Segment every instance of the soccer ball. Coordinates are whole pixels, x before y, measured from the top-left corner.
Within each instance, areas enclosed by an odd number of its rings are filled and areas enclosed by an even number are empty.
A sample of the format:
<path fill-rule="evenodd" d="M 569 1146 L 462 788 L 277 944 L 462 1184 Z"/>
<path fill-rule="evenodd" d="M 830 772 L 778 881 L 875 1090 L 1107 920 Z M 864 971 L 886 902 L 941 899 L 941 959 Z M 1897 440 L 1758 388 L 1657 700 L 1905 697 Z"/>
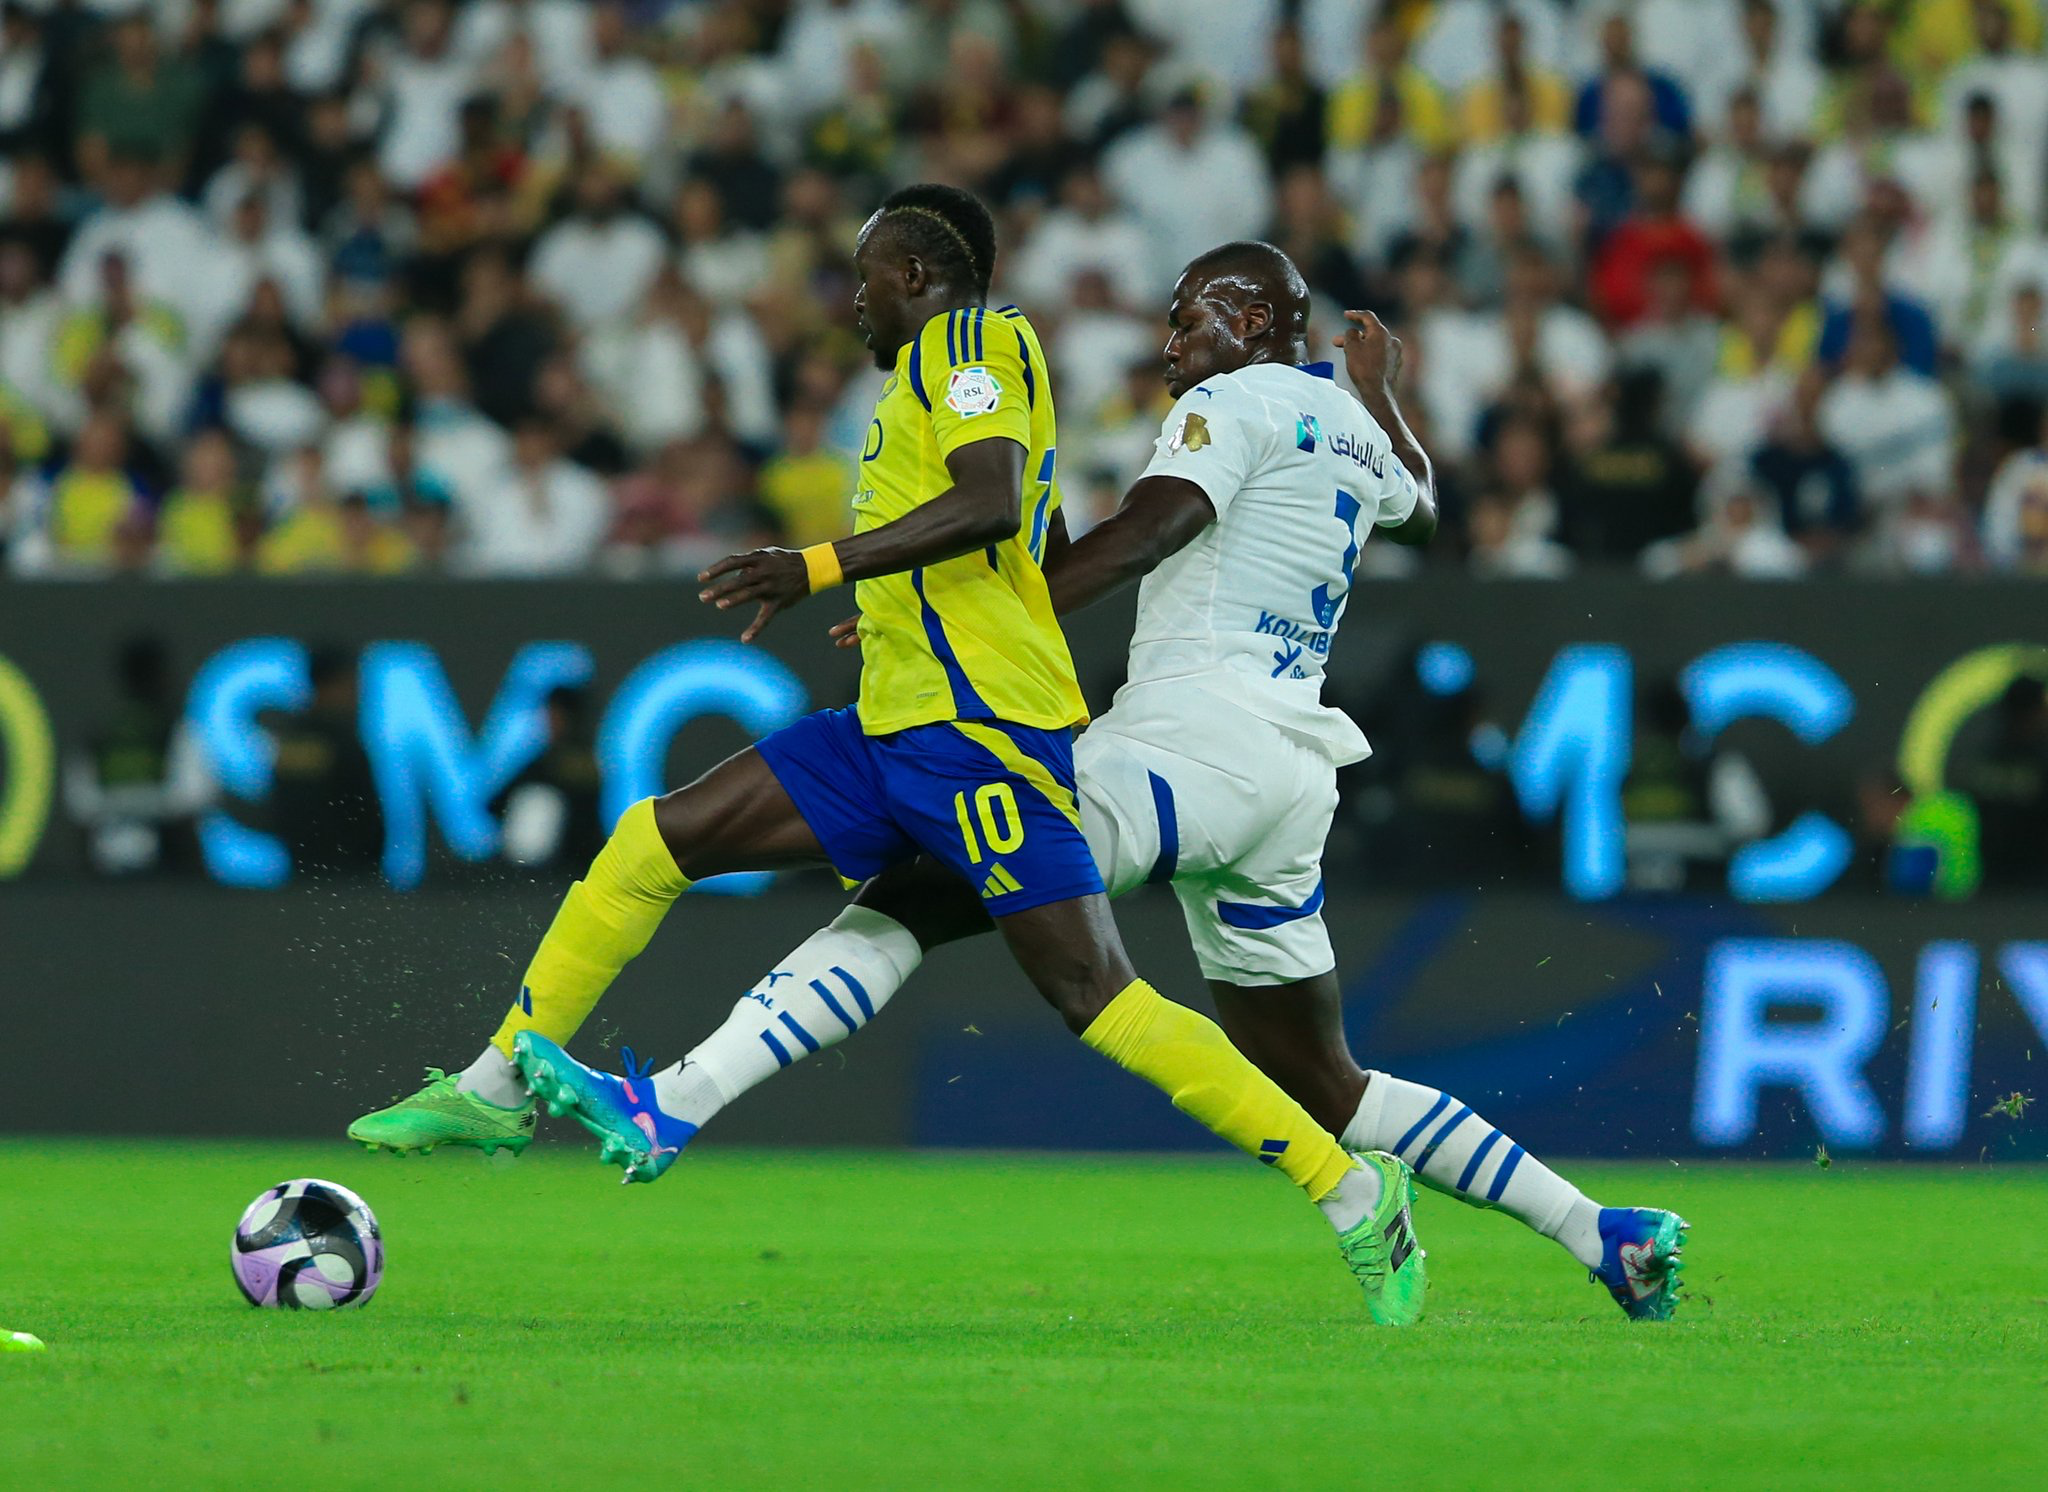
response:
<path fill-rule="evenodd" d="M 378 1223 L 367 1204 L 351 1190 L 330 1181 L 298 1178 L 270 1188 L 249 1204 L 236 1229 L 231 1250 L 231 1268 L 240 1291 L 254 1305 L 273 1308 L 323 1310 L 362 1305 L 376 1292 L 383 1272 L 384 1252 Z"/>

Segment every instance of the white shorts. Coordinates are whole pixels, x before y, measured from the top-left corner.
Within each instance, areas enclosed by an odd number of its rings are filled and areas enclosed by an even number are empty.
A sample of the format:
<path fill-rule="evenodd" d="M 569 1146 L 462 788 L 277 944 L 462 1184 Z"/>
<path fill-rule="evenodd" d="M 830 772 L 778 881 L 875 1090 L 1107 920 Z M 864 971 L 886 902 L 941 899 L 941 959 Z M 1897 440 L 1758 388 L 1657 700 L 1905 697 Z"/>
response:
<path fill-rule="evenodd" d="M 1197 961 L 1207 979 L 1248 986 L 1285 983 L 1329 972 L 1336 963 L 1324 921 L 1321 858 L 1338 798 L 1332 760 L 1264 720 L 1193 689 L 1175 688 L 1171 713 L 1156 699 L 1116 705 L 1076 740 L 1075 755 L 1083 830 L 1112 898 L 1147 882 L 1170 882 L 1181 901 Z"/>

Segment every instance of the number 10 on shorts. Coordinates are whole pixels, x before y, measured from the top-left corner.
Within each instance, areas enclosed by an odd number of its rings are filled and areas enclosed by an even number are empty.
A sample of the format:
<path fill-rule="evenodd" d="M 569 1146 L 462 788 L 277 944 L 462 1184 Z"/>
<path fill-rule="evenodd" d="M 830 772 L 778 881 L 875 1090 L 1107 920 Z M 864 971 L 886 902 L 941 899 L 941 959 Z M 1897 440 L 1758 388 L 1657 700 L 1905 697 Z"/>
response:
<path fill-rule="evenodd" d="M 970 863 L 979 865 L 984 859 L 983 847 L 995 854 L 1011 853 L 1024 842 L 1025 830 L 1012 789 L 1008 783 L 996 782 L 982 785 L 973 793 L 973 811 L 971 815 L 966 790 L 956 793 L 954 803 L 959 824 Z M 977 818 L 981 832 L 978 840 L 975 823 Z"/>

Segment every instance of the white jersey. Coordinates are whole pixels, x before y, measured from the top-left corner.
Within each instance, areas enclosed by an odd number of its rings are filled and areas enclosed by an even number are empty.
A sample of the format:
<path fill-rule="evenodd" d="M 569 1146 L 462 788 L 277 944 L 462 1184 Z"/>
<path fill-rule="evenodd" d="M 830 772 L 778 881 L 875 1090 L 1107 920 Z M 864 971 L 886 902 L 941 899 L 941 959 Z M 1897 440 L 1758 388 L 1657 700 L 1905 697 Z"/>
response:
<path fill-rule="evenodd" d="M 1168 416 L 1145 476 L 1176 476 L 1194 483 L 1208 496 L 1218 520 L 1143 580 L 1129 661 L 1129 690 L 1173 679 L 1198 686 L 1279 727 L 1343 765 L 1370 751 L 1353 721 L 1321 703 L 1321 686 L 1332 641 L 1343 614 L 1359 549 L 1375 527 L 1397 525 L 1414 513 L 1420 488 L 1393 452 L 1388 434 L 1359 402 L 1335 383 L 1330 363 L 1299 367 L 1262 363 L 1205 380 L 1180 398 Z"/>
<path fill-rule="evenodd" d="M 1357 725 L 1319 699 L 1325 663 L 1346 602 L 1358 551 L 1376 526 L 1398 524 L 1414 512 L 1420 492 L 1377 422 L 1333 381 L 1327 363 L 1304 369 L 1263 364 L 1205 381 L 1175 404 L 1146 473 L 1184 477 L 1204 490 L 1218 520 L 1148 576 L 1141 590 L 1126 687 L 1075 744 L 1082 826 L 1112 896 L 1146 882 L 1170 882 L 1183 906 L 1198 964 L 1207 978 L 1247 986 L 1279 984 L 1323 974 L 1336 962 L 1324 920 L 1321 856 L 1337 801 L 1336 767 L 1369 754 Z"/>

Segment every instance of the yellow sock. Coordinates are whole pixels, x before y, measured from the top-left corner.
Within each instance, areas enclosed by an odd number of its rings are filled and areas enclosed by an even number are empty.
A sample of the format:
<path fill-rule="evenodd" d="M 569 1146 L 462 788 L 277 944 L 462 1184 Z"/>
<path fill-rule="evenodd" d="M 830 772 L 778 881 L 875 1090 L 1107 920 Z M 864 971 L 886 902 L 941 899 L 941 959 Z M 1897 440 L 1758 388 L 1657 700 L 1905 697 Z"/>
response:
<path fill-rule="evenodd" d="M 1219 1026 L 1198 1013 L 1161 997 L 1145 980 L 1135 980 L 1108 1005 L 1081 1036 L 1084 1043 L 1168 1093 L 1174 1105 L 1240 1149 L 1278 1167 L 1306 1191 L 1311 1201 L 1321 1201 L 1354 1165 L 1337 1141 L 1232 1045 Z"/>
<path fill-rule="evenodd" d="M 692 884 L 677 866 L 656 825 L 651 797 L 629 807 L 582 880 L 572 884 L 527 968 L 519 997 L 491 1042 L 509 1058 L 518 1032 L 531 1028 L 561 1044 L 571 1038 L 625 964 L 643 950 L 671 904 Z"/>

